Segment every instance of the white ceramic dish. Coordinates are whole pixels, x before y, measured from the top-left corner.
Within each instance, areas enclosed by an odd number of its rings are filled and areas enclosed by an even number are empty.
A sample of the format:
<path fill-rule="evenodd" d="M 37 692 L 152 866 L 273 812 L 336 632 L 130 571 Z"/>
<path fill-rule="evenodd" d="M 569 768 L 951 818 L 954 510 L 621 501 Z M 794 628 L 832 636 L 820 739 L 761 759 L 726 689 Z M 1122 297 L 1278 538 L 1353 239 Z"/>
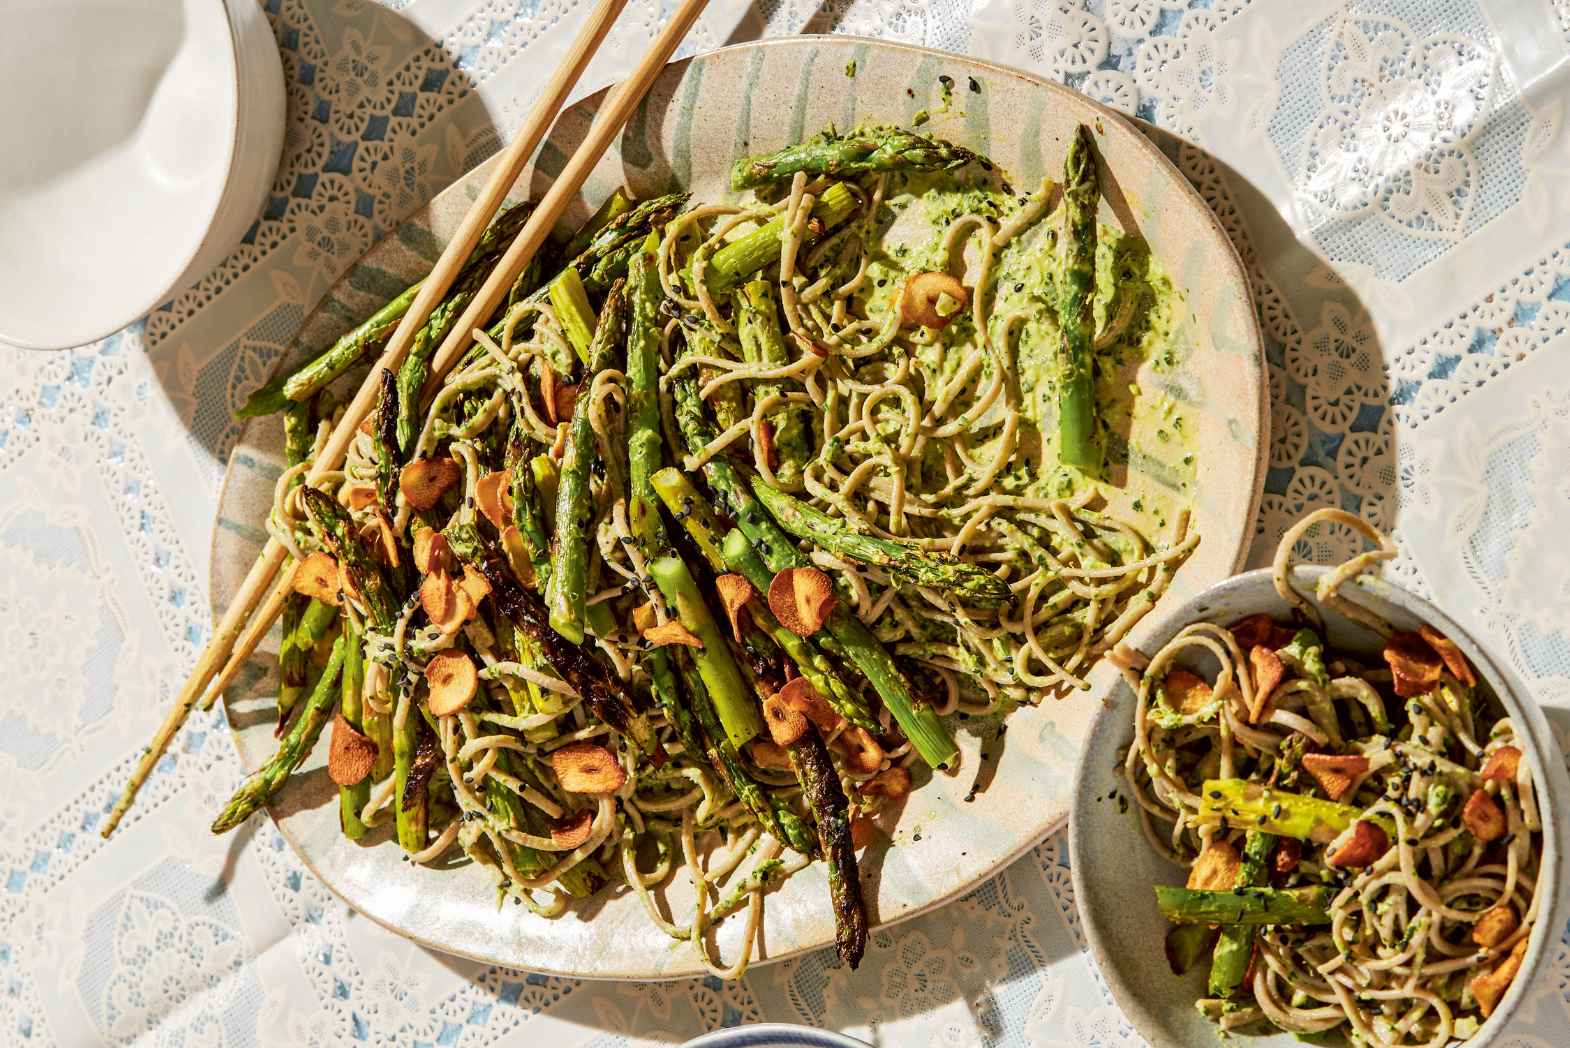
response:
<path fill-rule="evenodd" d="M 866 1042 L 830 1031 L 796 1025 L 771 1023 L 754 1025 L 713 1031 L 685 1043 L 681 1048 L 871 1048 Z"/>
<path fill-rule="evenodd" d="M 1266 452 L 1266 380 L 1247 280 L 1228 241 L 1199 196 L 1150 142 L 1117 115 L 1064 88 L 1007 69 L 924 49 L 838 37 L 808 37 L 728 48 L 668 67 L 612 152 L 598 165 L 569 226 L 622 183 L 642 198 L 684 184 L 701 200 L 725 197 L 730 164 L 741 153 L 777 148 L 833 124 L 847 128 L 863 121 L 909 123 L 920 108 L 933 114 L 924 130 L 985 151 L 1022 186 L 1061 166 L 1068 139 L 1080 121 L 1096 125 L 1113 205 L 1103 205 L 1102 221 L 1139 228 L 1169 272 L 1187 307 L 1181 330 L 1192 352 L 1171 379 L 1189 401 L 1198 458 L 1194 525 L 1203 537 L 1165 599 L 1173 603 L 1236 571 L 1252 534 Z M 645 979 L 704 974 L 690 945 L 673 942 L 650 922 L 635 896 L 611 893 L 550 922 L 511 907 L 499 915 L 489 874 L 479 868 L 427 869 L 405 863 L 379 832 L 362 845 L 344 840 L 319 774 L 320 754 L 272 808 L 283 833 L 322 880 L 366 915 L 433 947 L 515 967 L 587 977 Z M 1073 765 L 1099 699 L 1116 675 L 1104 666 L 1092 674 L 1093 692 L 1014 714 L 1005 745 L 989 744 L 985 791 L 967 798 L 982 768 L 982 739 L 959 725 L 964 767 L 921 786 L 907 803 L 893 846 L 873 846 L 863 867 L 871 917 L 882 925 L 927 911 L 989 877 L 1061 825 L 1067 813 Z M 281 422 L 265 417 L 249 426 L 233 456 L 215 530 L 210 594 L 223 607 L 254 559 L 281 460 Z M 833 942 L 825 874 L 816 864 L 768 898 L 762 960 L 775 960 Z M 253 768 L 272 754 L 274 647 L 264 646 L 251 669 L 253 686 L 227 697 L 242 759 Z M 343 317 L 365 316 L 381 304 L 357 289 L 368 285 L 351 270 L 301 338 L 306 346 L 322 346 L 342 331 Z M 525 183 L 538 192 L 585 131 L 601 96 L 593 96 L 563 114 Z M 445 239 L 457 225 L 487 170 L 484 166 L 458 182 L 411 222 Z M 405 247 L 430 239 L 411 229 L 385 239 L 361 264 L 412 282 L 431 264 Z M 724 956 L 733 957 L 742 922 L 727 922 L 717 937 Z M 956 82 L 952 107 L 941 107 L 941 74 Z M 674 908 L 690 905 L 679 876 L 670 893 Z"/>
<path fill-rule="evenodd" d="M 1162 946 L 1168 925 L 1155 906 L 1152 885 L 1182 882 L 1183 872 L 1155 853 L 1142 836 L 1132 805 L 1124 811 L 1107 799 L 1124 787 L 1119 756 L 1131 742 L 1135 694 L 1120 682 L 1105 705 L 1087 739 L 1075 783 L 1069 835 L 1076 902 L 1093 955 L 1123 1013 L 1155 1048 L 1177 1048 L 1218 1043 L 1216 1027 L 1196 1013 L 1194 1001 L 1205 994 L 1206 967 L 1200 964 L 1181 979 L 1170 972 Z M 1506 997 L 1465 1048 L 1480 1048 L 1495 1042 L 1542 961 L 1554 948 L 1570 910 L 1570 882 L 1564 874 L 1570 831 L 1570 779 L 1545 717 L 1517 678 L 1459 625 L 1428 602 L 1375 576 L 1342 591 L 1404 630 L 1426 622 L 1459 645 L 1510 716 L 1535 778 L 1544 824 L 1543 878 L 1538 888 L 1542 902 L 1525 960 Z M 1291 610 L 1275 591 L 1268 568 L 1230 578 L 1160 616 L 1141 649 L 1153 653 L 1188 623 L 1201 620 L 1228 623 L 1260 611 L 1288 621 Z M 1381 645 L 1377 635 L 1322 605 L 1332 647 L 1377 655 Z M 1293 572 L 1297 590 L 1309 595 L 1326 568 L 1301 566 Z M 1303 1043 L 1287 1033 L 1269 1037 L 1248 1036 L 1247 1044 L 1260 1048 L 1288 1048 Z"/>
<path fill-rule="evenodd" d="M 282 149 L 284 122 L 283 74 L 270 26 L 254 0 L 0 0 L 0 96 L 7 108 L 7 144 L 0 156 L 0 341 L 27 348 L 54 349 L 84 344 L 120 329 L 212 268 L 232 250 L 259 213 Z"/>

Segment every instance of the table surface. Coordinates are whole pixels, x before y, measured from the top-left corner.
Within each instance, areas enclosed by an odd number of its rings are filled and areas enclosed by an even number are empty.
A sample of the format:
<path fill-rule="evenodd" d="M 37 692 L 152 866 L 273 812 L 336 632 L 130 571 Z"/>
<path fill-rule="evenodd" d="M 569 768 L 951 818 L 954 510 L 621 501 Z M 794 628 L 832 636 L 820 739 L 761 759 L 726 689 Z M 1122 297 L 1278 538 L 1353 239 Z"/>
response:
<path fill-rule="evenodd" d="M 499 147 L 583 15 L 575 0 L 262 0 L 282 53 L 290 114 L 284 157 L 263 218 L 224 265 L 128 330 L 78 351 L 49 355 L 0 350 L 0 664 L 0 1043 L 14 1044 L 303 1045 L 640 1045 L 681 1040 L 715 1026 L 769 1020 L 817 1023 L 898 1045 L 1138 1045 L 1085 954 L 1062 835 L 1047 840 L 1003 874 L 935 914 L 874 934 L 859 972 L 839 972 L 824 952 L 757 970 L 739 983 L 597 984 L 497 969 L 421 950 L 350 912 L 298 864 L 271 823 L 257 818 L 232 837 L 212 839 L 206 820 L 241 774 L 220 713 L 198 714 L 157 769 L 138 807 L 110 843 L 95 829 L 209 630 L 205 589 L 212 509 L 237 427 L 229 413 L 287 351 L 302 319 L 350 262 L 424 200 Z M 1033 69 L 1142 118 L 1221 218 L 1251 271 L 1270 357 L 1273 441 L 1254 562 L 1302 512 L 1329 503 L 1360 512 L 1398 537 L 1397 575 L 1495 643 L 1547 708 L 1562 746 L 1570 735 L 1570 315 L 1570 0 L 760 0 L 716 0 L 686 50 L 804 31 L 850 33 L 923 43 Z M 1505 1041 L 1512 1046 L 1562 1046 L 1570 1011 L 1570 948 L 1562 936 Z M 631 0 L 620 46 L 604 51 L 588 81 L 608 83 L 674 6 L 671 0 Z M 1329 532 L 1310 544 L 1319 560 L 1340 558 L 1351 536 Z"/>

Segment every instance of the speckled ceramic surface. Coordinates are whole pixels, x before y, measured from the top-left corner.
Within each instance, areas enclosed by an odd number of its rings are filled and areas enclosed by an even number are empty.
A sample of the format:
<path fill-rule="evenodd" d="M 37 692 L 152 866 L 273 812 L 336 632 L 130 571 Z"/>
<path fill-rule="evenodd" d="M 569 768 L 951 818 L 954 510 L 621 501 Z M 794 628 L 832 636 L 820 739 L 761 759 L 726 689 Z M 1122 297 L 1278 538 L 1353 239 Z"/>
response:
<path fill-rule="evenodd" d="M 1091 729 L 1075 780 L 1069 836 L 1075 896 L 1092 954 L 1124 1014 L 1155 1048 L 1178 1048 L 1217 1043 L 1216 1027 L 1198 1015 L 1192 1002 L 1203 995 L 1207 969 L 1201 964 L 1181 979 L 1170 972 L 1162 946 L 1168 925 L 1154 904 L 1153 884 L 1183 882 L 1184 872 L 1158 856 L 1143 838 L 1132 805 L 1124 812 L 1108 797 L 1124 787 L 1118 755 L 1132 742 L 1135 695 L 1119 681 Z M 1450 618 L 1419 597 L 1374 576 L 1342 591 L 1404 630 L 1427 622 L 1458 644 L 1511 717 L 1534 774 L 1544 822 L 1543 901 L 1521 972 L 1496 1012 L 1466 1046 L 1480 1048 L 1495 1041 L 1544 957 L 1553 950 L 1570 910 L 1570 881 L 1563 875 L 1570 834 L 1570 779 L 1546 719 L 1518 679 Z M 1267 568 L 1224 581 L 1180 606 L 1158 611 L 1140 648 L 1152 654 L 1188 623 L 1203 620 L 1227 623 L 1260 611 L 1288 620 L 1291 610 L 1275 591 Z M 1376 655 L 1382 644 L 1375 633 L 1323 607 L 1331 646 Z M 1285 1048 L 1302 1044 L 1289 1034 L 1248 1038 L 1248 1043 L 1263 1048 Z M 1308 595 L 1325 568 L 1305 567 L 1294 570 L 1297 588 Z"/>
<path fill-rule="evenodd" d="M 984 151 L 1024 186 L 1059 168 L 1076 123 L 1093 123 L 1109 176 L 1101 219 L 1143 234 L 1183 297 L 1178 332 L 1192 348 L 1169 388 L 1189 402 L 1198 459 L 1194 525 L 1203 537 L 1163 603 L 1175 603 L 1237 570 L 1250 537 L 1264 471 L 1268 398 L 1259 337 L 1242 265 L 1200 197 L 1150 142 L 1117 115 L 1060 86 L 985 63 L 912 47 L 837 37 L 804 37 L 726 49 L 670 66 L 587 186 L 572 225 L 619 183 L 643 197 L 679 183 L 705 199 L 723 196 L 728 165 L 742 152 L 775 148 L 835 124 L 845 128 L 864 121 L 909 123 L 919 109 L 933 112 L 923 129 Z M 422 869 L 405 864 L 382 833 L 352 844 L 338 833 L 336 802 L 319 753 L 280 795 L 272 815 L 307 865 L 354 908 L 427 945 L 491 962 L 551 973 L 625 979 L 667 978 L 702 973 L 689 946 L 671 942 L 649 922 L 635 897 L 607 894 L 553 922 L 512 907 L 498 913 L 489 874 L 476 868 Z M 885 924 L 930 909 L 988 877 L 1064 822 L 1074 761 L 1113 675 L 1104 667 L 1093 674 L 1093 693 L 1016 714 L 1003 745 L 989 745 L 984 790 L 964 801 L 981 768 L 979 739 L 960 731 L 964 766 L 923 786 L 908 803 L 891 847 L 869 852 L 862 867 L 872 918 Z M 322 345 L 421 273 L 460 219 L 486 173 L 484 166 L 449 189 L 352 268 L 307 326 L 304 344 Z M 229 601 L 264 538 L 260 528 L 280 464 L 281 422 L 274 417 L 251 424 L 234 453 L 215 529 L 211 595 L 220 607 Z M 769 898 L 761 961 L 776 959 L 833 942 L 822 867 L 813 867 Z M 272 753 L 272 644 L 258 653 L 247 684 L 228 697 L 242 759 L 252 768 Z M 524 185 L 546 183 L 581 138 L 600 98 L 596 95 L 563 114 Z M 722 951 L 731 957 L 742 927 L 736 920 L 718 935 Z M 953 104 L 944 112 L 939 75 L 955 79 Z"/>

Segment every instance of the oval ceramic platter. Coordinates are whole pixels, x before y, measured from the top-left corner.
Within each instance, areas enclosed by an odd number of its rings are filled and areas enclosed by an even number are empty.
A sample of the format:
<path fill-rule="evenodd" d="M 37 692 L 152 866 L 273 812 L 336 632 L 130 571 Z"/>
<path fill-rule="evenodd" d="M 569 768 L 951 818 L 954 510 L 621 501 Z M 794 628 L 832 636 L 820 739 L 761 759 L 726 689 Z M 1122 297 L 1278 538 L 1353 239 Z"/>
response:
<path fill-rule="evenodd" d="M 921 129 L 986 153 L 1022 186 L 1059 170 L 1076 124 L 1092 124 L 1105 165 L 1102 221 L 1143 235 L 1175 284 L 1181 363 L 1162 382 L 1186 403 L 1197 460 L 1192 522 L 1203 538 L 1162 601 L 1174 605 L 1238 569 L 1251 538 L 1268 445 L 1267 380 L 1245 273 L 1231 245 L 1199 196 L 1160 152 L 1123 118 L 1075 93 L 1008 69 L 924 49 L 841 37 L 807 37 L 731 47 L 669 66 L 564 223 L 573 227 L 619 184 L 641 198 L 685 185 L 701 200 L 725 197 L 727 172 L 735 157 L 797 141 L 828 127 L 874 122 L 911 126 L 923 109 L 931 116 Z M 519 906 L 499 911 L 490 874 L 468 864 L 425 869 L 404 862 L 383 831 L 359 845 L 340 836 L 336 802 L 322 767 L 325 744 L 276 800 L 271 813 L 304 862 L 354 909 L 423 944 L 490 962 L 572 976 L 643 979 L 703 974 L 691 946 L 671 941 L 648 920 L 637 897 L 612 890 L 555 920 L 538 919 Z M 1092 691 L 1015 713 L 1004 745 L 988 744 L 959 728 L 963 762 L 956 775 L 939 775 L 910 797 L 889 845 L 863 859 L 870 917 L 885 924 L 927 911 L 991 876 L 1064 822 L 1077 753 L 1114 674 L 1104 665 L 1092 674 Z M 424 272 L 486 178 L 488 164 L 467 175 L 365 256 L 310 319 L 302 343 L 320 346 Z M 227 604 L 256 555 L 281 458 L 281 423 L 275 416 L 251 424 L 233 455 L 215 529 L 211 592 L 219 607 Z M 767 901 L 761 960 L 775 960 L 833 942 L 833 925 L 821 863 L 793 878 Z M 273 650 L 265 645 L 228 706 L 243 762 L 253 769 L 273 752 Z M 602 96 L 596 95 L 566 111 L 520 185 L 538 195 L 584 134 Z M 733 957 L 742 921 L 731 921 L 717 933 L 722 956 Z"/>

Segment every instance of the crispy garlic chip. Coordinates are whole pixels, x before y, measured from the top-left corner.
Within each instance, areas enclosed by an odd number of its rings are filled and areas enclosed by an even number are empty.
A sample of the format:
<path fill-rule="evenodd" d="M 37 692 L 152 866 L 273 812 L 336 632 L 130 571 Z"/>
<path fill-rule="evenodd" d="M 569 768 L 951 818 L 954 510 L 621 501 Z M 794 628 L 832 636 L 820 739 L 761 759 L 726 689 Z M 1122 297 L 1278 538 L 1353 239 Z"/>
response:
<path fill-rule="evenodd" d="M 836 741 L 842 752 L 845 765 L 853 771 L 859 774 L 869 775 L 879 770 L 885 757 L 884 751 L 879 743 L 870 734 L 860 727 L 849 725 L 841 732 Z"/>
<path fill-rule="evenodd" d="M 565 852 L 576 848 L 588 840 L 591 834 L 594 812 L 588 809 L 565 816 L 551 827 L 550 835 L 553 843 Z"/>
<path fill-rule="evenodd" d="M 511 469 L 489 472 L 476 481 L 476 500 L 479 510 L 494 527 L 501 531 L 511 524 L 513 517 L 513 507 L 511 493 Z"/>
<path fill-rule="evenodd" d="M 1383 656 L 1393 675 L 1395 692 L 1398 696 L 1406 698 L 1424 695 L 1439 683 L 1443 663 L 1439 655 L 1430 644 L 1416 633 L 1398 632 L 1390 636 L 1383 650 Z"/>
<path fill-rule="evenodd" d="M 1364 868 L 1374 863 L 1390 849 L 1389 837 L 1384 830 L 1370 821 L 1359 819 L 1353 826 L 1335 852 L 1328 857 L 1328 864 L 1344 868 Z"/>
<path fill-rule="evenodd" d="M 1309 753 L 1304 755 L 1301 762 L 1302 768 L 1311 775 L 1331 800 L 1338 801 L 1352 792 L 1358 780 L 1368 773 L 1371 761 L 1364 755 L 1334 755 Z"/>
<path fill-rule="evenodd" d="M 551 752 L 549 760 L 560 784 L 566 792 L 582 794 L 608 794 L 620 789 L 626 780 L 625 770 L 612 752 L 604 747 L 588 741 L 581 741 L 569 744 Z"/>
<path fill-rule="evenodd" d="M 329 554 L 319 551 L 310 554 L 298 564 L 292 579 L 292 585 L 295 592 L 336 607 L 340 603 L 339 594 L 340 585 L 338 564 Z"/>
<path fill-rule="evenodd" d="M 780 623 L 793 632 L 808 637 L 822 627 L 834 609 L 837 602 L 829 577 L 821 570 L 811 567 L 788 568 L 776 574 L 771 581 L 767 597 L 768 606 Z"/>
<path fill-rule="evenodd" d="M 441 532 L 429 527 L 423 527 L 414 534 L 412 554 L 416 568 L 423 574 L 449 571 L 451 564 L 451 551 L 449 542 Z"/>
<path fill-rule="evenodd" d="M 703 646 L 699 638 L 678 621 L 672 619 L 663 624 L 651 626 L 641 632 L 641 636 L 653 647 L 657 648 L 672 645 L 680 645 L 700 650 Z"/>
<path fill-rule="evenodd" d="M 907 281 L 900 302 L 901 319 L 907 324 L 915 324 L 934 329 L 943 328 L 969 304 L 969 292 L 958 279 L 947 273 L 929 271 L 914 273 Z"/>
<path fill-rule="evenodd" d="M 454 714 L 465 708 L 477 692 L 478 678 L 476 666 L 466 653 L 452 649 L 446 649 L 433 656 L 426 666 L 425 677 L 428 688 L 427 705 L 432 714 L 439 717 Z"/>
<path fill-rule="evenodd" d="M 734 638 L 739 643 L 743 642 L 741 615 L 744 608 L 757 594 L 750 582 L 742 575 L 735 573 L 726 573 L 715 578 L 715 585 L 732 628 Z"/>
<path fill-rule="evenodd" d="M 334 783 L 341 786 L 351 786 L 362 782 L 371 773 L 378 750 L 374 742 L 356 729 L 339 712 L 333 720 L 328 759 L 328 774 Z"/>
<path fill-rule="evenodd" d="M 461 479 L 461 468 L 456 461 L 450 458 L 425 458 L 410 462 L 401 469 L 398 488 L 411 508 L 422 512 L 435 506 L 445 492 Z"/>
<path fill-rule="evenodd" d="M 1198 890 L 1228 890 L 1234 887 L 1241 864 L 1241 857 L 1235 848 L 1226 841 L 1216 840 L 1207 845 L 1196 858 L 1189 871 L 1186 887 Z"/>
<path fill-rule="evenodd" d="M 911 791 L 911 775 L 905 767 L 896 765 L 882 771 L 860 787 L 862 795 L 895 798 L 903 797 Z"/>
<path fill-rule="evenodd" d="M 778 694 L 765 699 L 762 705 L 763 717 L 771 738 L 775 745 L 782 747 L 788 747 L 798 742 L 808 729 L 808 719 L 801 711 L 788 705 Z"/>
<path fill-rule="evenodd" d="M 831 732 L 843 722 L 840 716 L 810 681 L 803 677 L 796 677 L 787 682 L 778 693 L 778 697 L 789 707 L 801 713 L 823 732 Z"/>

